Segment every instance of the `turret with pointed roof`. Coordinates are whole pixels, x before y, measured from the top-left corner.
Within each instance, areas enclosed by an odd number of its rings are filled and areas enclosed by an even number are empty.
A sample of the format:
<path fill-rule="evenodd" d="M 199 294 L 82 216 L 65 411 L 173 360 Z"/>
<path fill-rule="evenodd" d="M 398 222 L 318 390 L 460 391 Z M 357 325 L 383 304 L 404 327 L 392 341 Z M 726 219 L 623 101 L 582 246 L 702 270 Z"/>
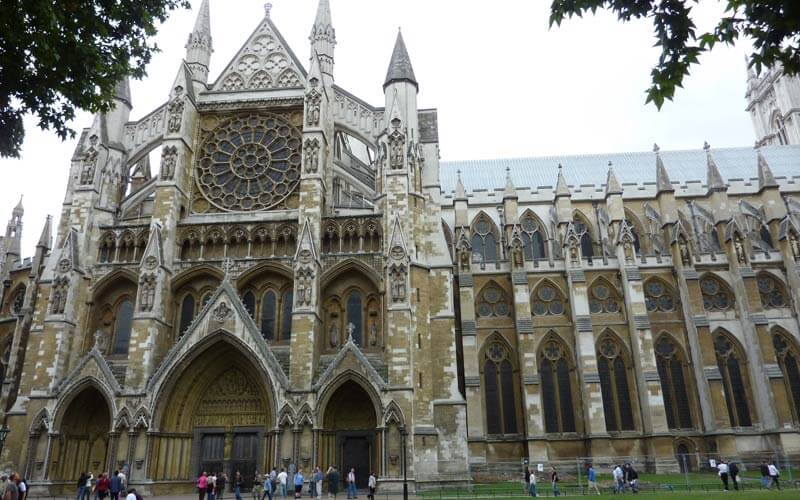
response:
<path fill-rule="evenodd" d="M 315 21 L 311 31 L 309 39 L 311 43 L 311 54 L 312 66 L 315 58 L 318 59 L 321 72 L 332 80 L 333 79 L 334 59 L 334 52 L 336 41 L 335 30 L 333 26 L 329 0 L 319 0 Z"/>
<path fill-rule="evenodd" d="M 392 83 L 403 81 L 411 83 L 418 89 L 418 85 L 410 59 L 401 33 L 399 30 L 384 84 L 384 89 Z"/>
<path fill-rule="evenodd" d="M 210 61 L 213 50 L 210 22 L 210 13 L 209 0 L 202 0 L 193 30 L 188 39 L 186 46 L 186 62 L 191 71 L 193 80 L 203 84 L 207 84 L 208 80 Z"/>

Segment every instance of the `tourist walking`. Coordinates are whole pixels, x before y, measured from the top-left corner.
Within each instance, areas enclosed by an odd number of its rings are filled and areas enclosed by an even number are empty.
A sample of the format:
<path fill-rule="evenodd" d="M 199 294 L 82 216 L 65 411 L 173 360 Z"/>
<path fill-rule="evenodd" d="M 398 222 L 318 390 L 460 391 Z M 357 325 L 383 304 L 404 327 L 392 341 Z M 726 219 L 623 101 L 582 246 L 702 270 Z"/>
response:
<path fill-rule="evenodd" d="M 262 498 L 263 490 L 263 478 L 261 474 L 256 471 L 254 477 L 253 487 L 251 492 L 253 500 L 259 500 Z"/>
<path fill-rule="evenodd" d="M 216 487 L 217 477 L 216 473 L 212 471 L 212 473 L 208 476 L 207 481 L 207 500 L 215 500 L 216 496 Z"/>
<path fill-rule="evenodd" d="M 302 489 L 304 482 L 304 477 L 302 472 L 302 468 L 299 468 L 294 476 L 294 492 L 295 490 L 294 499 L 300 499 L 302 495 Z"/>
<path fill-rule="evenodd" d="M 107 473 L 102 473 L 98 479 L 96 485 L 96 498 L 103 500 L 108 496 L 109 489 L 110 485 L 110 481 L 106 474 Z"/>
<path fill-rule="evenodd" d="M 769 466 L 768 464 L 769 475 L 771 483 L 770 488 L 774 485 L 778 490 L 782 490 L 781 489 L 779 481 L 780 473 L 778 469 L 774 463 L 774 461 L 770 461 Z"/>
<path fill-rule="evenodd" d="M 335 466 L 330 466 L 327 472 L 329 500 L 335 500 L 339 490 L 339 484 L 340 478 L 339 473 Z"/>
<path fill-rule="evenodd" d="M 375 494 L 377 486 L 377 478 L 374 472 L 371 472 L 368 479 L 368 494 L 367 496 L 369 500 L 375 500 Z"/>
<path fill-rule="evenodd" d="M 111 497 L 111 500 L 119 500 L 119 495 L 123 488 L 121 480 L 119 471 L 115 470 L 110 480 L 110 484 L 109 488 Z"/>
<path fill-rule="evenodd" d="M 529 472 L 527 481 L 528 483 L 528 493 L 533 497 L 537 497 L 536 484 L 536 477 L 532 468 Z"/>
<path fill-rule="evenodd" d="M 242 476 L 239 471 L 236 471 L 233 482 L 234 490 L 234 495 L 236 500 L 242 500 L 241 493 L 241 489 L 243 482 Z"/>
<path fill-rule="evenodd" d="M 316 494 L 316 498 L 319 500 L 322 498 L 322 492 L 323 482 L 324 476 L 319 466 L 316 466 L 314 474 L 313 479 L 315 486 Z"/>
<path fill-rule="evenodd" d="M 558 473 L 555 467 L 553 465 L 551 473 L 551 481 L 553 496 L 560 496 L 560 492 L 558 487 L 559 477 Z"/>
<path fill-rule="evenodd" d="M 769 468 L 767 462 L 763 459 L 759 469 L 760 470 L 761 480 L 761 485 L 763 489 L 768 489 L 770 485 L 770 481 Z"/>
<path fill-rule="evenodd" d="M 738 466 L 735 462 L 731 462 L 727 465 L 729 465 L 729 476 L 734 488 L 737 492 L 739 489 L 739 470 Z"/>
<path fill-rule="evenodd" d="M 216 500 L 223 500 L 223 498 L 227 481 L 227 475 L 223 472 L 218 476 L 217 476 L 215 488 Z"/>
<path fill-rule="evenodd" d="M 347 477 L 348 499 L 356 499 L 357 497 L 356 477 L 354 468 L 351 468 L 349 473 Z"/>
<path fill-rule="evenodd" d="M 269 500 L 273 500 L 273 491 L 272 474 L 275 470 L 273 467 L 272 473 L 265 474 L 263 477 L 263 491 L 261 496 L 259 500 L 264 500 L 265 496 Z"/>
<path fill-rule="evenodd" d="M 16 472 L 12 472 L 9 477 L 4 490 L 3 496 L 3 500 L 19 500 L 18 476 Z"/>
<path fill-rule="evenodd" d="M 638 473 L 630 463 L 625 465 L 625 479 L 634 494 L 638 493 Z"/>
<path fill-rule="evenodd" d="M 283 467 L 277 475 L 277 479 L 279 487 L 279 493 L 282 498 L 286 498 L 287 494 L 287 483 L 288 475 Z"/>
<path fill-rule="evenodd" d="M 77 484 L 77 490 L 78 488 L 76 500 L 83 500 L 84 494 L 86 487 L 86 483 L 88 476 L 83 470 L 80 474 Z"/>
<path fill-rule="evenodd" d="M 620 465 L 616 465 L 612 472 L 612 475 L 614 483 L 614 494 L 620 494 L 624 493 L 625 489 L 624 473 Z"/>
<path fill-rule="evenodd" d="M 592 489 L 596 490 L 597 495 L 601 495 L 597 484 L 596 476 L 596 472 L 592 464 L 587 464 L 588 491 L 590 494 Z"/>
<path fill-rule="evenodd" d="M 204 500 L 206 494 L 208 481 L 207 480 L 207 472 L 202 472 L 198 479 L 196 484 L 198 492 L 198 496 L 199 500 Z"/>
<path fill-rule="evenodd" d="M 126 492 L 128 484 L 127 483 L 127 475 L 126 471 L 128 467 L 126 463 L 122 470 L 119 471 L 120 485 L 120 492 L 123 496 Z"/>
<path fill-rule="evenodd" d="M 720 461 L 717 465 L 718 470 L 718 474 L 723 484 L 723 491 L 727 492 L 729 489 L 729 467 L 724 460 L 720 460 Z"/>

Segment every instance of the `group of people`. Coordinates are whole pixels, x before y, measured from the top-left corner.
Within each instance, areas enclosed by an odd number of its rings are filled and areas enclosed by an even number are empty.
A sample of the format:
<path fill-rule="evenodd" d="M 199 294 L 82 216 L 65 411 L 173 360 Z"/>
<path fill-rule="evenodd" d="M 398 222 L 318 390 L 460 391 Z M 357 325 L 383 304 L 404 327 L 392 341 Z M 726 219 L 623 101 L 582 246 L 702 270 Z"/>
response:
<path fill-rule="evenodd" d="M 77 484 L 77 495 L 76 500 L 103 500 L 110 497 L 110 500 L 118 500 L 122 497 L 126 500 L 142 500 L 142 496 L 133 488 L 129 488 L 127 482 L 127 477 L 124 471 L 116 470 L 112 474 L 102 473 L 96 478 L 92 472 L 81 472 Z"/>
<path fill-rule="evenodd" d="M 4 476 L 0 477 L 5 485 L 2 500 L 25 500 L 27 496 L 27 481 L 16 472 L 12 472 L 9 476 Z"/>
<path fill-rule="evenodd" d="M 741 479 L 739 468 L 737 463 L 722 459 L 717 464 L 717 472 L 723 484 L 723 490 L 727 492 L 731 483 L 732 483 L 734 490 L 738 491 Z M 779 490 L 781 489 L 780 484 L 780 472 L 774 462 L 763 460 L 759 468 L 761 479 L 761 486 L 765 489 L 770 489 L 774 487 Z"/>
<path fill-rule="evenodd" d="M 308 496 L 313 499 L 321 499 L 324 491 L 323 482 L 327 483 L 328 499 L 335 499 L 339 492 L 341 478 L 338 469 L 334 466 L 330 466 L 325 474 L 320 467 L 315 467 L 307 477 L 301 467 L 295 470 L 293 465 L 289 470 L 273 468 L 270 472 L 262 475 L 258 472 L 254 473 L 252 495 L 254 500 L 273 500 L 278 497 L 287 498 L 289 491 L 294 491 L 294 498 L 299 499 L 303 496 L 303 486 L 308 483 Z M 197 479 L 198 500 L 222 500 L 228 477 L 223 473 L 219 475 L 203 472 Z M 355 500 L 358 493 L 355 468 L 351 468 L 344 480 L 346 484 L 347 499 Z M 244 479 L 241 473 L 237 470 L 231 483 L 235 499 L 242 500 L 241 493 L 244 483 Z M 377 476 L 372 472 L 368 479 L 368 490 L 367 499 L 373 500 L 377 487 Z"/>
<path fill-rule="evenodd" d="M 612 471 L 612 475 L 614 482 L 614 493 L 624 493 L 628 487 L 634 493 L 638 493 L 638 473 L 630 463 L 622 465 L 616 465 Z M 601 494 L 598 484 L 596 472 L 592 464 L 586 464 L 586 472 L 588 483 L 588 493 L 592 493 Z M 537 497 L 537 477 L 535 471 L 526 466 L 524 475 L 527 486 L 528 492 L 532 497 Z M 560 480 L 559 473 L 554 465 L 549 472 L 549 478 L 551 485 L 553 496 L 560 496 L 559 484 Z"/>
<path fill-rule="evenodd" d="M 538 496 L 537 493 L 537 479 L 535 471 L 526 466 L 525 469 L 524 478 L 527 485 L 528 491 L 529 494 L 534 497 Z M 560 491 L 558 485 L 560 480 L 557 469 L 553 465 L 550 472 L 549 477 L 553 494 L 553 496 L 560 496 Z"/>

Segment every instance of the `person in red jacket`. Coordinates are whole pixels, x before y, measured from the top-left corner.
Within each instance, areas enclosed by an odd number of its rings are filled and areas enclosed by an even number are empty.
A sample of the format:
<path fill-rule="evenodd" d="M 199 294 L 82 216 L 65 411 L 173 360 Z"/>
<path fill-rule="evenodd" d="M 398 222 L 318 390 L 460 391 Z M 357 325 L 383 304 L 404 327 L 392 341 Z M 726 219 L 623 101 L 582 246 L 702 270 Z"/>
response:
<path fill-rule="evenodd" d="M 106 473 L 102 473 L 98 479 L 96 485 L 96 494 L 98 499 L 103 500 L 108 496 L 110 484 L 110 481 Z"/>

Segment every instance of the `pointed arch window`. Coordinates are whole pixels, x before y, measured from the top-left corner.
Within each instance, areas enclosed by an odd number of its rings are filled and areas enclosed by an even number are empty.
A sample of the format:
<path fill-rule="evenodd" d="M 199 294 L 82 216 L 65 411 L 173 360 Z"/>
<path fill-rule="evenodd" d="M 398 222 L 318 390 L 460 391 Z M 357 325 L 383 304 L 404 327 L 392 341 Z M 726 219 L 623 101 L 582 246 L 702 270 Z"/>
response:
<path fill-rule="evenodd" d="M 116 313 L 115 321 L 114 340 L 112 354 L 117 355 L 124 355 L 128 353 L 131 334 L 134 308 L 131 300 L 126 298 L 118 305 Z"/>
<path fill-rule="evenodd" d="M 22 285 L 17 291 L 15 295 L 11 306 L 11 310 L 13 314 L 20 314 L 24 305 L 25 296 L 26 288 Z"/>
<path fill-rule="evenodd" d="M 243 295 L 242 302 L 245 308 L 251 317 L 251 318 L 255 318 L 256 304 L 255 295 L 252 291 L 248 291 Z"/>
<path fill-rule="evenodd" d="M 492 340 L 486 348 L 483 368 L 487 433 L 491 435 L 514 434 L 518 433 L 515 376 L 515 369 L 510 357 L 511 354 L 505 344 L 499 340 Z"/>
<path fill-rule="evenodd" d="M 573 218 L 573 226 L 577 235 L 579 236 L 580 240 L 581 251 L 582 257 L 591 260 L 594 256 L 594 252 L 593 241 L 589 227 L 582 219 L 577 216 Z"/>
<path fill-rule="evenodd" d="M 261 334 L 263 338 L 269 341 L 275 340 L 276 316 L 276 296 L 273 291 L 269 290 L 262 297 L 261 305 L 260 326 Z"/>
<path fill-rule="evenodd" d="M 641 254 L 640 228 L 641 226 L 638 222 L 638 218 L 635 217 L 634 214 L 626 209 L 625 212 L 625 222 L 630 230 L 632 238 L 632 243 L 636 254 Z"/>
<path fill-rule="evenodd" d="M 664 335 L 657 342 L 655 346 L 657 367 L 661 384 L 668 425 L 669 429 L 687 429 L 693 427 L 687 389 L 687 368 L 685 358 L 680 349 L 672 339 Z"/>
<path fill-rule="evenodd" d="M 732 309 L 733 305 L 733 299 L 728 287 L 715 277 L 709 276 L 705 276 L 700 282 L 700 286 L 703 299 L 703 306 L 706 311 L 726 311 Z"/>
<path fill-rule="evenodd" d="M 548 282 L 544 282 L 535 289 L 531 306 L 531 310 L 534 316 L 559 316 L 565 314 L 566 308 L 566 301 L 557 288 L 552 284 Z"/>
<path fill-rule="evenodd" d="M 772 336 L 772 340 L 779 366 L 780 366 L 789 399 L 794 421 L 800 423 L 800 357 L 794 343 L 783 333 L 774 332 Z"/>
<path fill-rule="evenodd" d="M 647 281 L 645 285 L 645 299 L 646 307 L 648 312 L 673 312 L 677 309 L 678 300 L 673 291 L 661 280 L 654 278 Z"/>
<path fill-rule="evenodd" d="M 757 284 L 760 295 L 762 306 L 766 309 L 770 309 L 787 307 L 788 301 L 783 284 L 775 278 L 766 273 L 760 273 L 757 278 Z"/>
<path fill-rule="evenodd" d="M 630 390 L 629 367 L 624 356 L 623 348 L 615 338 L 607 336 L 599 342 L 598 355 L 598 367 L 607 432 L 629 431 L 634 430 L 634 422 L 631 402 L 633 398 Z"/>
<path fill-rule="evenodd" d="M 497 238 L 494 229 L 494 224 L 484 215 L 479 218 L 474 224 L 471 242 L 473 255 L 473 261 L 478 263 L 489 262 L 496 262 L 498 259 Z"/>
<path fill-rule="evenodd" d="M 482 290 L 478 298 L 476 306 L 476 310 L 478 317 L 484 318 L 493 317 L 508 317 L 510 314 L 510 307 L 507 296 L 501 288 L 496 283 L 490 283 Z"/>
<path fill-rule="evenodd" d="M 346 308 L 347 314 L 347 331 L 348 335 L 352 335 L 353 342 L 358 346 L 362 346 L 363 330 L 363 305 L 362 296 L 359 291 L 352 291 L 348 296 Z"/>
<path fill-rule="evenodd" d="M 750 427 L 752 423 L 746 394 L 746 387 L 743 363 L 743 358 L 733 341 L 726 335 L 722 333 L 717 333 L 714 339 L 715 350 L 718 366 L 721 376 L 729 418 L 732 427 Z"/>
<path fill-rule="evenodd" d="M 293 306 L 293 291 L 290 289 L 284 292 L 282 299 L 281 340 L 285 341 L 289 341 L 291 337 L 292 310 Z"/>
<path fill-rule="evenodd" d="M 192 294 L 186 294 L 181 302 L 179 326 L 179 336 L 185 334 L 192 322 L 194 317 L 195 305 L 195 300 Z"/>
<path fill-rule="evenodd" d="M 521 237 L 523 244 L 523 250 L 524 256 L 527 261 L 533 261 L 546 258 L 544 230 L 541 225 L 532 215 L 528 214 L 521 219 Z"/>
<path fill-rule="evenodd" d="M 567 358 L 567 350 L 563 343 L 553 337 L 544 342 L 540 352 L 540 375 L 542 395 L 542 405 L 544 410 L 545 424 L 545 430 L 549 433 L 561 433 L 576 432 L 574 408 L 572 396 L 572 380 L 570 367 Z"/>
<path fill-rule="evenodd" d="M 593 284 L 590 290 L 590 295 L 589 306 L 591 314 L 608 313 L 614 314 L 621 312 L 621 296 L 614 286 L 604 279 L 600 279 Z"/>

